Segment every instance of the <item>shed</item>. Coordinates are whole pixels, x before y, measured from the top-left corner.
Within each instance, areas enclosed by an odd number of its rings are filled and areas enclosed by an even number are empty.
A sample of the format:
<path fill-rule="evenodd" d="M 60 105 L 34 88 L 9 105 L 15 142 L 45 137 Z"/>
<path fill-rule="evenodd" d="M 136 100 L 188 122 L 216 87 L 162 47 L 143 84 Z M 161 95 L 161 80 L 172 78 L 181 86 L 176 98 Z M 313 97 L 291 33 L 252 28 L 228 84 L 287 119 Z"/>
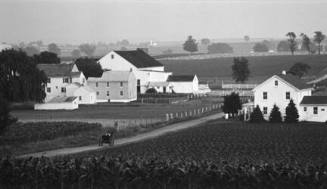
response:
<path fill-rule="evenodd" d="M 34 109 L 37 110 L 71 110 L 78 109 L 78 98 L 73 96 L 68 96 L 66 97 L 55 97 L 45 103 L 39 103 L 34 105 Z"/>

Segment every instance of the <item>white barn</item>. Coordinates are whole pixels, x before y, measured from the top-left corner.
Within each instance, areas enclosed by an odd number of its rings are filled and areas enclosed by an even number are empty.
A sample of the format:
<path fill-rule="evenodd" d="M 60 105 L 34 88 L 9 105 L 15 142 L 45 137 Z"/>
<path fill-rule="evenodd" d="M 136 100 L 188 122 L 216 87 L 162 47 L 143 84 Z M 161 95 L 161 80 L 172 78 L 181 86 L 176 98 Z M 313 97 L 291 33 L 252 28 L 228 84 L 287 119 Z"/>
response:
<path fill-rule="evenodd" d="M 253 89 L 254 95 L 254 106 L 260 105 L 259 106 L 264 115 L 265 119 L 268 119 L 271 111 L 275 103 L 279 107 L 283 117 L 285 116 L 285 109 L 291 99 L 293 99 L 298 111 L 300 107 L 300 103 L 304 96 L 311 96 L 312 91 L 311 87 L 300 79 L 292 75 L 280 74 L 282 75 L 275 75 L 266 80 L 262 83 Z M 301 114 L 300 117 L 301 120 Z"/>
<path fill-rule="evenodd" d="M 302 100 L 300 104 L 299 115 L 300 113 L 300 120 L 303 121 L 323 122 L 326 122 L 327 120 L 327 96 L 305 96 Z"/>

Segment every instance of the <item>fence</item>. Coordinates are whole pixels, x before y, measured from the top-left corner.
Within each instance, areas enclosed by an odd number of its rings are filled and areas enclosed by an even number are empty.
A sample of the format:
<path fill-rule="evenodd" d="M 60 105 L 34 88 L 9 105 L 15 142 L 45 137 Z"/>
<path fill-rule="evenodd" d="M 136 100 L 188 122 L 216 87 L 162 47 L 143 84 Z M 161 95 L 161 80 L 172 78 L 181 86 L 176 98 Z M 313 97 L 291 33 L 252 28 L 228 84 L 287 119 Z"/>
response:
<path fill-rule="evenodd" d="M 222 89 L 249 89 L 247 90 L 255 88 L 257 85 L 258 84 L 226 84 L 222 83 Z"/>

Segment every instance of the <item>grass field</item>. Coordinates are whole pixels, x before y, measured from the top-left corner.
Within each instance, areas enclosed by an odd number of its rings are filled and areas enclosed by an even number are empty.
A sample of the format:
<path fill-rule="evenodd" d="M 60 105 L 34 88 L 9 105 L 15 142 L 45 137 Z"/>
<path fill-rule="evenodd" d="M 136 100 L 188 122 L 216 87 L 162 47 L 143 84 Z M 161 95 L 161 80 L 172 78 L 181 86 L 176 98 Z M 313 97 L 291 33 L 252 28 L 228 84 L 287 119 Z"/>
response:
<path fill-rule="evenodd" d="M 195 108 L 204 107 L 218 101 L 218 99 L 213 98 L 208 99 L 194 100 L 179 104 L 142 104 L 138 103 L 120 104 L 107 103 L 94 105 L 80 106 L 78 110 L 68 111 L 57 110 L 49 111 L 20 110 L 12 110 L 12 115 L 16 117 L 20 120 L 38 120 L 75 119 L 114 119 L 155 118 L 165 118 L 166 113 L 180 112 L 194 109 Z"/>
<path fill-rule="evenodd" d="M 125 157 L 158 157 L 172 159 L 187 159 L 201 161 L 207 160 L 215 162 L 220 162 L 223 160 L 230 162 L 238 163 L 244 161 L 251 162 L 255 164 L 262 162 L 276 163 L 277 162 L 296 162 L 305 164 L 312 163 L 316 165 L 327 162 L 327 128 L 325 124 L 315 123 L 283 124 L 244 124 L 241 122 L 235 122 L 218 120 L 209 123 L 205 125 L 173 133 L 154 139 L 138 143 L 115 148 L 104 151 L 92 152 L 78 155 L 80 156 L 97 155 L 95 156 L 104 155 L 114 157 L 122 156 Z"/>
<path fill-rule="evenodd" d="M 289 55 L 290 56 L 270 56 L 246 57 L 249 61 L 249 68 L 251 73 L 250 78 L 250 82 L 254 83 L 258 83 L 274 74 L 280 74 L 283 70 L 287 70 L 296 62 L 302 62 L 307 64 L 311 66 L 311 70 L 309 71 L 309 75 L 315 75 L 325 68 L 327 67 L 327 55 L 297 55 L 293 56 Z M 200 78 L 200 80 L 211 80 L 215 78 L 220 81 L 221 79 L 228 80 L 232 80 L 232 72 L 231 67 L 233 63 L 233 58 L 214 58 L 216 59 L 194 60 L 161 60 L 159 61 L 165 65 L 166 70 L 174 72 L 174 74 L 197 74 Z"/>

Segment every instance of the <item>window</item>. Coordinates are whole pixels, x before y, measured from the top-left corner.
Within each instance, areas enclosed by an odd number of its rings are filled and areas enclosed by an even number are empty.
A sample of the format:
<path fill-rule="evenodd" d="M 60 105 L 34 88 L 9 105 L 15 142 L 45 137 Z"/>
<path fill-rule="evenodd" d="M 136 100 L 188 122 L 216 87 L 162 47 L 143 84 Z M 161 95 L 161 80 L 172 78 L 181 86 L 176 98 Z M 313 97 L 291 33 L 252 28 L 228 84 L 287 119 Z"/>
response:
<path fill-rule="evenodd" d="M 123 91 L 120 91 L 120 95 L 123 96 Z"/>
<path fill-rule="evenodd" d="M 111 59 L 114 59 L 114 54 L 111 54 Z"/>
<path fill-rule="evenodd" d="M 110 94 L 108 90 L 107 92 L 107 96 L 111 95 Z"/>
<path fill-rule="evenodd" d="M 286 92 L 286 99 L 289 100 L 290 98 L 290 92 Z"/>
<path fill-rule="evenodd" d="M 47 87 L 47 92 L 50 93 L 51 93 L 51 88 L 49 87 Z"/>
<path fill-rule="evenodd" d="M 267 99 L 267 92 L 263 92 L 263 99 Z"/>
<path fill-rule="evenodd" d="M 263 107 L 263 114 L 267 114 L 268 112 L 268 111 L 267 107 Z"/>
<path fill-rule="evenodd" d="M 120 86 L 122 87 L 123 86 L 123 82 L 120 82 Z"/>
<path fill-rule="evenodd" d="M 278 86 L 278 80 L 275 80 L 275 86 Z"/>
<path fill-rule="evenodd" d="M 107 82 L 107 87 L 109 87 L 109 82 Z"/>
<path fill-rule="evenodd" d="M 313 114 L 318 114 L 318 108 L 317 107 L 313 107 Z"/>
<path fill-rule="evenodd" d="M 97 91 L 96 93 L 97 97 L 99 95 L 99 91 Z"/>
<path fill-rule="evenodd" d="M 96 87 L 98 87 L 98 82 L 96 82 Z"/>
<path fill-rule="evenodd" d="M 62 87 L 61 90 L 62 93 L 66 93 L 66 88 L 64 87 Z"/>
<path fill-rule="evenodd" d="M 302 109 L 306 112 L 307 111 L 307 107 L 305 107 Z"/>
<path fill-rule="evenodd" d="M 79 101 L 82 101 L 82 96 L 79 96 Z"/>
<path fill-rule="evenodd" d="M 67 78 L 63 78 L 63 83 L 68 83 L 69 81 L 69 79 Z"/>
<path fill-rule="evenodd" d="M 321 111 L 325 111 L 324 107 L 323 109 L 322 107 Z"/>
<path fill-rule="evenodd" d="M 47 78 L 47 83 L 51 83 L 51 79 L 49 78 Z"/>

